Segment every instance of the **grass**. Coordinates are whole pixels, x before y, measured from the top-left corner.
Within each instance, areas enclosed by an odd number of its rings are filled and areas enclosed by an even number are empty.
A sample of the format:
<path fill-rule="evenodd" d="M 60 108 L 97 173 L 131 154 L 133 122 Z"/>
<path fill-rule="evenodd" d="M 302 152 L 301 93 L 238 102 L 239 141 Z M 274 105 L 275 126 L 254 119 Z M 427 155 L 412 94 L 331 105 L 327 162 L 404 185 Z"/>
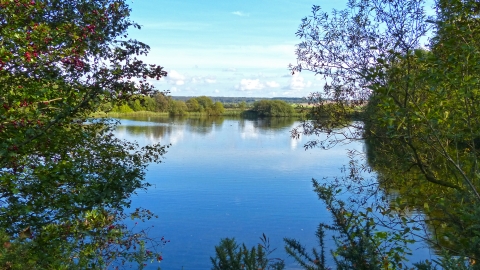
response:
<path fill-rule="evenodd" d="M 123 113 L 113 112 L 107 112 L 109 113 L 101 112 L 97 112 L 92 114 L 91 116 L 95 118 L 112 117 L 131 116 L 169 116 L 169 113 L 167 112 L 160 112 L 142 111 L 138 111 L 136 112 Z"/>

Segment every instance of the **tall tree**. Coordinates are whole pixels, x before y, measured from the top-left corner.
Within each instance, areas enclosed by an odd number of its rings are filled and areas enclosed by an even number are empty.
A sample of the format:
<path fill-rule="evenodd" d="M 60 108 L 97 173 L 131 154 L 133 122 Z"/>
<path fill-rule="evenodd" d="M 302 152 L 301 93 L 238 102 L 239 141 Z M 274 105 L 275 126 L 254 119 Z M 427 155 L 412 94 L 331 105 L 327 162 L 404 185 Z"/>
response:
<path fill-rule="evenodd" d="M 130 10 L 124 0 L 78 0 L 74 1 L 54 0 L 0 0 L 0 135 L 0 237 L 4 242 L 0 259 L 1 267 L 23 269 L 32 267 L 47 268 L 101 267 L 128 253 L 114 252 L 113 245 L 129 244 L 124 237 L 132 236 L 120 224 L 124 208 L 129 205 L 129 198 L 136 189 L 145 187 L 144 170 L 149 162 L 156 161 L 165 153 L 165 146 L 157 145 L 140 148 L 135 144 L 116 139 L 112 134 L 114 122 L 106 120 L 89 120 L 89 114 L 96 111 L 102 103 L 127 101 L 132 94 L 147 94 L 154 89 L 146 79 L 167 76 L 162 67 L 143 63 L 136 56 L 148 54 L 149 46 L 127 38 L 127 27 L 140 27 L 129 19 Z"/>
<path fill-rule="evenodd" d="M 385 71 L 390 63 L 401 55 L 409 55 L 415 49 L 419 47 L 426 34 L 431 30 L 432 26 L 426 22 L 428 18 L 424 11 L 424 1 L 420 0 L 405 1 L 399 0 L 380 0 L 372 1 L 348 0 L 348 8 L 341 10 L 335 10 L 330 13 L 323 11 L 320 6 L 313 6 L 312 15 L 303 19 L 296 34 L 302 41 L 296 48 L 297 65 L 291 65 L 292 72 L 310 71 L 325 79 L 325 84 L 322 92 L 314 93 L 309 97 L 309 102 L 315 105 L 311 118 L 317 120 L 304 123 L 303 127 L 295 131 L 309 135 L 324 132 L 337 139 L 328 139 L 323 141 L 313 140 L 308 145 L 312 147 L 321 144 L 325 147 L 329 147 L 328 143 L 337 141 L 341 136 L 349 139 L 361 137 L 363 130 L 363 125 L 343 121 L 346 117 L 350 116 L 351 110 L 366 104 L 372 92 L 377 87 L 385 84 Z M 336 129 L 346 124 L 351 128 L 349 134 L 337 134 Z M 323 106 L 334 102 L 336 106 Z"/>
<path fill-rule="evenodd" d="M 322 146 L 326 148 L 345 139 L 373 139 L 377 145 L 370 144 L 378 153 L 369 155 L 369 163 L 376 165 L 385 161 L 374 159 L 388 156 L 389 167 L 378 172 L 381 186 L 397 188 L 401 184 L 407 185 L 400 189 L 405 197 L 380 202 L 365 212 L 375 209 L 383 216 L 396 218 L 389 228 L 415 233 L 408 224 L 418 224 L 418 216 L 430 227 L 426 233 L 435 236 L 427 239 L 438 248 L 475 261 L 480 257 L 478 240 L 480 236 L 478 228 L 480 177 L 478 164 L 480 130 L 478 94 L 480 62 L 478 58 L 480 25 L 478 18 L 478 1 L 463 0 L 440 0 L 435 3 L 436 17 L 427 17 L 424 12 L 425 3 L 419 0 L 399 1 L 376 0 L 372 1 L 350 0 L 346 10 L 323 13 L 318 5 L 313 8 L 313 15 L 303 20 L 297 35 L 304 40 L 297 47 L 298 64 L 292 67 L 293 73 L 308 69 L 325 78 L 326 82 L 323 93 L 314 93 L 310 99 L 316 106 L 312 109 L 313 121 L 309 121 L 293 132 L 294 137 L 299 134 L 314 135 L 325 132 L 330 136 L 324 141 L 313 139 L 306 147 Z M 371 182 L 364 182 L 358 167 L 353 165 L 347 187 L 359 187 L 351 183 L 357 182 L 363 192 Z M 349 109 L 355 110 L 360 104 L 365 110 L 363 122 L 348 121 Z M 425 215 L 414 215 L 409 212 L 413 208 L 422 210 Z M 325 196 L 326 189 L 318 189 L 319 195 Z M 391 177 L 392 172 L 401 173 L 402 177 Z M 393 179 L 398 183 L 386 183 Z M 412 194 L 418 195 L 412 201 Z M 326 106 L 332 102 L 336 106 Z M 420 206 L 418 196 L 422 196 Z"/>

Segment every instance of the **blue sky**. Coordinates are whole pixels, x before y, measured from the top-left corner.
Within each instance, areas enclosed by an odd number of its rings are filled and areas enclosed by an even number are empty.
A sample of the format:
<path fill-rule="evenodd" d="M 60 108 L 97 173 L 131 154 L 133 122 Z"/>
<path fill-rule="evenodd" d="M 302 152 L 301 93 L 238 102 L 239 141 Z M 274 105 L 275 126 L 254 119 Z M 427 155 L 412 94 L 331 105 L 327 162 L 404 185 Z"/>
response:
<path fill-rule="evenodd" d="M 151 46 L 151 53 L 144 60 L 149 63 L 155 63 L 164 66 L 169 75 L 160 81 L 153 82 L 159 90 L 170 90 L 172 95 L 187 96 L 197 96 L 201 95 L 216 96 L 275 97 L 305 97 L 312 92 L 319 91 L 324 83 L 308 71 L 292 76 L 287 68 L 290 63 L 295 64 L 295 44 L 301 42 L 295 35 L 302 18 L 310 14 L 312 5 L 319 5 L 328 12 L 333 8 L 344 9 L 346 1 L 263 0 L 223 1 L 193 0 L 135 0 L 128 3 L 132 9 L 131 18 L 142 26 L 141 30 L 131 29 L 130 37 L 146 43 Z"/>

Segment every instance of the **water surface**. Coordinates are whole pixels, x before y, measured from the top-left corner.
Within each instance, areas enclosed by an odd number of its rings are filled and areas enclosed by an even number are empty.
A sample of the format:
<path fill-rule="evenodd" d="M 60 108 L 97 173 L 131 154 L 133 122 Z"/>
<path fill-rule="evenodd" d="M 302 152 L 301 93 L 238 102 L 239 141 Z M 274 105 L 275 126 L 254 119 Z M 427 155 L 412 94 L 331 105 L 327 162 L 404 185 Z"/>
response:
<path fill-rule="evenodd" d="M 318 223 L 330 220 L 328 212 L 312 190 L 311 179 L 332 178 L 341 174 L 340 168 L 348 163 L 347 149 L 363 150 L 363 144 L 358 142 L 347 145 L 338 145 L 327 151 L 317 149 L 305 151 L 303 145 L 307 139 L 290 139 L 290 130 L 300 123 L 292 119 L 260 119 L 256 120 L 212 118 L 181 119 L 161 118 L 122 119 L 116 133 L 117 137 L 137 141 L 142 145 L 156 143 L 171 144 L 163 163 L 150 165 L 146 178 L 153 186 L 146 192 L 141 192 L 132 199 L 133 207 L 140 206 L 151 210 L 160 217 L 147 223 L 155 226 L 150 235 L 156 237 L 164 237 L 170 241 L 162 250 L 164 260 L 160 265 L 164 269 L 211 269 L 209 257 L 215 255 L 214 248 L 221 238 L 234 237 L 240 243 L 245 242 L 249 248 L 258 243 L 263 232 L 270 238 L 271 246 L 279 248 L 272 255 L 286 259 L 287 269 L 297 269 L 296 264 L 285 254 L 283 237 L 297 238 L 310 249 L 317 245 L 315 234 Z M 333 247 L 331 240 L 325 242 Z"/>

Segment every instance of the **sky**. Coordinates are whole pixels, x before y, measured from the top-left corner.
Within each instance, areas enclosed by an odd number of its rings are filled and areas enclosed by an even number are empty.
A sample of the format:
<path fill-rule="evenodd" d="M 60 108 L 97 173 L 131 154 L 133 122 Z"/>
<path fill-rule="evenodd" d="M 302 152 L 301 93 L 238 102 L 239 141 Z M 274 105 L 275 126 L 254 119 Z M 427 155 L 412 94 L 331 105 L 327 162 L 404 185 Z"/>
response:
<path fill-rule="evenodd" d="M 131 0 L 127 2 L 132 10 L 131 19 L 141 25 L 141 30 L 133 29 L 129 30 L 129 37 L 144 42 L 151 47 L 150 55 L 142 60 L 148 63 L 162 65 L 169 75 L 159 81 L 151 81 L 159 91 L 169 90 L 172 96 L 202 96 L 273 97 L 307 97 L 310 93 L 320 91 L 323 85 L 322 79 L 307 70 L 292 76 L 288 66 L 296 63 L 295 47 L 301 40 L 295 35 L 302 18 L 309 16 L 313 5 L 319 5 L 326 11 L 345 8 L 346 1 L 264 0 L 221 1 L 199 0 Z"/>

